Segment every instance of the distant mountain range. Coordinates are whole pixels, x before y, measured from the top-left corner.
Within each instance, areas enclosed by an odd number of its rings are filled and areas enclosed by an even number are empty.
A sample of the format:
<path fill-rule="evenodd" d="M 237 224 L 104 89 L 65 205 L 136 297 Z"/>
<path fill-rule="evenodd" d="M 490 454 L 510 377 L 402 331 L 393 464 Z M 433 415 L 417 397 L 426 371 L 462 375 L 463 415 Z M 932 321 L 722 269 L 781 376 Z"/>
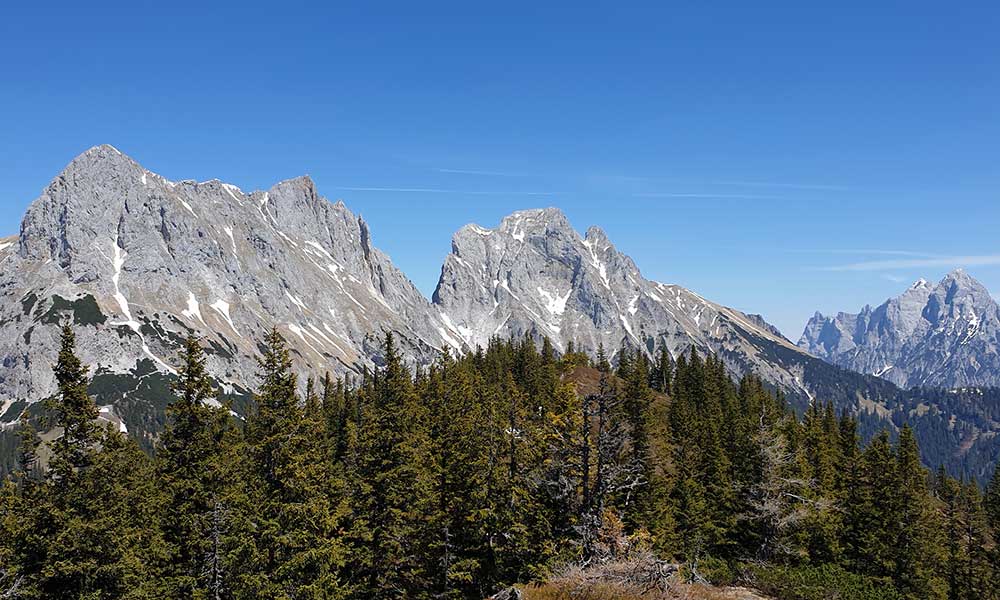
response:
<path fill-rule="evenodd" d="M 288 340 L 299 375 L 359 373 L 382 362 L 379 341 L 386 331 L 394 333 L 409 365 L 427 365 L 444 350 L 469 352 L 497 337 L 528 336 L 538 342 L 547 337 L 560 352 L 570 345 L 593 355 L 602 346 L 612 358 L 623 345 L 654 353 L 665 347 L 674 357 L 694 349 L 719 356 L 734 377 L 754 371 L 800 409 L 817 399 L 863 415 L 863 428 L 894 427 L 910 417 L 898 414 L 900 385 L 993 385 L 997 380 L 997 307 L 983 287 L 963 273 L 953 273 L 935 288 L 923 283 L 876 309 L 829 319 L 816 315 L 797 346 L 760 317 L 714 303 L 683 287 L 652 281 L 595 226 L 580 235 L 557 208 L 512 213 L 493 229 L 470 224 L 455 233 L 433 297 L 427 300 L 375 245 L 369 225 L 340 202 L 327 202 L 307 176 L 281 182 L 266 191 L 245 192 L 221 181 L 171 181 L 147 170 L 109 145 L 90 149 L 72 161 L 28 208 L 17 236 L 0 239 L 0 428 L 11 425 L 23 411 L 56 391 L 51 367 L 58 348 L 58 326 L 66 321 L 75 324 L 81 358 L 94 368 L 91 394 L 149 448 L 162 424 L 177 351 L 184 337 L 195 332 L 207 346 L 209 371 L 238 414 L 244 409 L 255 380 L 258 341 L 274 327 Z M 946 454 L 965 437 L 940 444 Z"/>
<path fill-rule="evenodd" d="M 822 388 L 810 383 L 808 374 L 837 372 L 792 344 L 761 318 L 713 303 L 682 287 L 645 280 L 631 259 L 618 251 L 596 226 L 581 237 L 558 209 L 527 210 L 509 215 L 496 230 L 469 224 L 456 233 L 432 300 L 427 300 L 374 244 L 369 226 L 340 202 L 332 203 L 321 197 L 308 176 L 284 181 L 265 191 L 246 192 L 220 181 L 170 181 L 147 170 L 111 146 L 97 146 L 75 158 L 28 209 L 18 236 L 0 241 L 0 371 L 0 413 L 8 423 L 17 415 L 9 408 L 46 397 L 56 389 L 50 366 L 56 351 L 58 324 L 69 320 L 77 326 L 81 356 L 122 395 L 148 376 L 169 377 L 180 340 L 192 331 L 205 338 L 211 372 L 223 388 L 237 392 L 253 386 L 258 340 L 274 326 L 290 341 L 300 373 L 357 373 L 380 362 L 378 338 L 388 331 L 396 334 L 411 365 L 428 364 L 444 347 L 460 353 L 488 343 L 492 336 L 549 337 L 560 351 L 571 342 L 591 354 L 602 344 L 612 357 L 623 344 L 653 352 L 663 345 L 675 356 L 692 348 L 720 355 L 735 376 L 751 370 L 804 404 Z"/>
<path fill-rule="evenodd" d="M 979 386 L 1000 386 L 1000 307 L 984 286 L 961 269 L 956 269 L 934 286 L 921 278 L 900 295 L 889 299 L 877 307 L 866 306 L 858 313 L 840 313 L 830 318 L 817 312 L 807 325 L 798 343 L 800 348 L 841 367 L 884 378 L 902 387 L 918 386 L 948 388 Z"/>

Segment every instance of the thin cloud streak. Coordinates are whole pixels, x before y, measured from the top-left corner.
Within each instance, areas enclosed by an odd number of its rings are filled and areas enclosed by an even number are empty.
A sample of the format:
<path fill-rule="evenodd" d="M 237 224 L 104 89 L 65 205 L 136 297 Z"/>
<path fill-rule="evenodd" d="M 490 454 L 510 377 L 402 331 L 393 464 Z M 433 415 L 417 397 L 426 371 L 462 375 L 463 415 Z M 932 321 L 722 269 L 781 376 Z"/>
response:
<path fill-rule="evenodd" d="M 760 195 L 736 194 L 689 193 L 645 192 L 647 193 L 633 193 L 632 196 L 636 197 L 659 198 L 690 198 L 713 199 L 744 199 L 767 200 L 778 200 L 782 198 L 772 196 Z"/>
<path fill-rule="evenodd" d="M 795 190 L 833 191 L 843 192 L 858 191 L 858 188 L 836 184 L 806 183 L 759 181 L 725 180 L 693 181 L 666 177 L 619 175 L 604 175 L 600 177 L 607 179 L 636 183 L 645 182 L 658 182 L 663 184 L 699 186 L 724 186 L 758 188 L 777 188 Z"/>
<path fill-rule="evenodd" d="M 716 181 L 711 183 L 715 185 L 740 186 L 747 187 L 765 187 L 808 190 L 831 191 L 856 191 L 855 188 L 839 185 L 832 185 L 824 184 L 768 182 L 762 181 L 755 182 L 751 181 Z"/>
<path fill-rule="evenodd" d="M 481 190 L 472 191 L 462 190 L 431 188 L 406 188 L 384 187 L 338 187 L 334 189 L 342 191 L 369 192 L 423 193 L 459 194 L 470 195 L 495 195 L 518 196 L 540 196 L 564 194 L 566 192 L 550 191 L 503 191 Z"/>
<path fill-rule="evenodd" d="M 930 258 L 866 261 L 849 264 L 817 268 L 824 271 L 875 271 L 905 269 L 910 268 L 1000 265 L 1000 255 L 971 255 L 967 256 L 946 256 Z"/>
<path fill-rule="evenodd" d="M 506 177 L 524 177 L 528 175 L 517 173 L 483 170 L 461 169 L 443 168 L 434 168 L 433 171 L 441 173 L 453 174 L 489 176 Z"/>
<path fill-rule="evenodd" d="M 801 249 L 799 250 L 787 250 L 790 252 L 796 253 L 823 254 L 842 255 L 846 254 L 869 255 L 904 256 L 920 258 L 938 258 L 942 255 L 923 252 L 905 250 L 881 249 Z"/>

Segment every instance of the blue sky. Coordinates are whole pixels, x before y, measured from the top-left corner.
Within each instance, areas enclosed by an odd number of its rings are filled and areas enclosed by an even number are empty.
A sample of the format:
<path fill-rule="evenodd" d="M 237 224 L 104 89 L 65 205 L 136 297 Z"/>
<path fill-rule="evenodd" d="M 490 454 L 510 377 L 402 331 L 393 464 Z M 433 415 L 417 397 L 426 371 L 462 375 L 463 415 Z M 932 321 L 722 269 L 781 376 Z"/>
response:
<path fill-rule="evenodd" d="M 93 145 L 109 142 L 168 179 L 223 179 L 250 191 L 307 172 L 329 199 L 341 198 L 370 222 L 375 240 L 426 294 L 431 294 L 453 230 L 470 221 L 491 227 L 512 210 L 551 205 L 562 208 L 579 230 L 598 223 L 650 278 L 685 285 L 711 299 L 763 315 L 795 340 L 812 311 L 854 310 L 897 293 L 918 276 L 935 279 L 961 265 L 995 291 L 1000 291 L 1000 116 L 1000 5 L 993 3 L 854 2 L 462 3 L 243 3 L 6 3 L 0 13 L 0 234 L 16 233 L 24 208 L 72 157 Z"/>

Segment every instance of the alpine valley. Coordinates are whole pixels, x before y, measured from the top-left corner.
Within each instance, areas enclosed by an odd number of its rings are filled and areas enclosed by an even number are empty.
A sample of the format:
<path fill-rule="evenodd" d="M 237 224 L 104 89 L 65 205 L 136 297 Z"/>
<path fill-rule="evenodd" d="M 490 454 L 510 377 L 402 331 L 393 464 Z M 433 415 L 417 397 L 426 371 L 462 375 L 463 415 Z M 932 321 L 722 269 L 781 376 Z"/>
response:
<path fill-rule="evenodd" d="M 162 429 L 179 351 L 190 333 L 200 337 L 207 349 L 207 366 L 221 396 L 239 416 L 247 407 L 264 336 L 275 327 L 289 344 L 298 374 L 356 375 L 384 363 L 380 339 L 391 331 L 408 366 L 425 367 L 444 351 L 460 355 L 488 345 L 491 339 L 528 336 L 540 346 L 546 338 L 560 354 L 572 348 L 593 355 L 602 347 L 613 361 L 622 347 L 656 356 L 663 348 L 674 358 L 692 351 L 716 356 L 733 378 L 753 371 L 800 412 L 817 401 L 857 415 L 863 438 L 884 427 L 894 430 L 909 422 L 917 433 L 926 465 L 986 481 L 1000 453 L 1000 392 L 989 387 L 1000 384 L 1000 310 L 986 289 L 965 273 L 956 271 L 934 286 L 922 281 L 877 308 L 831 318 L 815 315 L 796 346 L 761 317 L 715 303 L 681 286 L 644 279 L 637 265 L 595 226 L 580 235 L 557 208 L 526 210 L 508 215 L 495 229 L 469 224 L 455 233 L 434 294 L 427 300 L 375 244 L 376 234 L 342 203 L 325 200 L 307 176 L 283 181 L 266 190 L 247 193 L 222 181 L 171 181 L 147 170 L 112 146 L 95 146 L 73 160 L 28 208 L 18 235 L 0 240 L 0 444 L 4 468 L 11 468 L 14 424 L 26 410 L 32 415 L 57 388 L 52 368 L 62 323 L 74 324 L 79 355 L 92 368 L 90 390 L 105 413 L 149 449 Z"/>

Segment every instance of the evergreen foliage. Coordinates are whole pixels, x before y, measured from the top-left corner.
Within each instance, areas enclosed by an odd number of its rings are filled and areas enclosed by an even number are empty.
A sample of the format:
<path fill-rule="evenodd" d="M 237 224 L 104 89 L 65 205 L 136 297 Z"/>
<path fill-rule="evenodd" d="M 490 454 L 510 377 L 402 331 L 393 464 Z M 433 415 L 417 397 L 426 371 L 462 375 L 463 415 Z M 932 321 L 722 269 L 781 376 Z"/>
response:
<path fill-rule="evenodd" d="M 799 417 L 753 374 L 733 382 L 720 359 L 691 351 L 676 357 L 622 347 L 610 355 L 602 347 L 593 361 L 569 347 L 561 357 L 547 340 L 538 348 L 529 338 L 496 341 L 459 358 L 445 353 L 433 366 L 415 371 L 403 362 L 391 334 L 383 342 L 384 366 L 353 379 L 297 380 L 286 344 L 276 329 L 265 337 L 253 408 L 242 423 L 218 399 L 199 340 L 185 341 L 164 429 L 152 459 L 113 426 L 105 426 L 88 392 L 87 369 L 75 355 L 73 333 L 66 327 L 55 370 L 60 392 L 48 403 L 49 420 L 42 435 L 22 421 L 17 470 L 0 487 L 0 598 L 483 598 L 514 582 L 540 581 L 564 564 L 597 565 L 644 552 L 683 564 L 688 577 L 745 578 L 780 597 L 999 599 L 1000 482 L 995 474 L 987 487 L 926 471 L 912 430 L 882 431 L 862 446 L 859 420 L 818 399 Z"/>

